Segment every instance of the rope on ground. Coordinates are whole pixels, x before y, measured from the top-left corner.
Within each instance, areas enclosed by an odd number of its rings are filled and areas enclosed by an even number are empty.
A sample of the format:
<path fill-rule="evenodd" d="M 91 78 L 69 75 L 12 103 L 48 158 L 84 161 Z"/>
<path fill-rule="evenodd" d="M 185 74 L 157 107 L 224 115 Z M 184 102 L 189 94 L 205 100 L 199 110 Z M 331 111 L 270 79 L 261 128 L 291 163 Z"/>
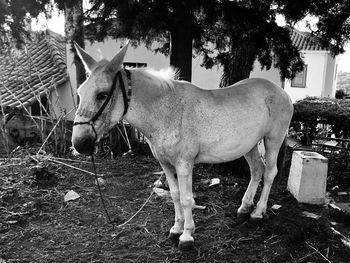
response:
<path fill-rule="evenodd" d="M 73 166 L 57 160 L 50 158 L 49 157 L 48 161 L 64 165 L 73 169 L 86 173 L 91 175 L 95 175 L 95 174 L 86 170 Z"/>
<path fill-rule="evenodd" d="M 143 208 L 144 208 L 151 198 L 153 195 L 154 193 L 153 190 L 147 199 L 137 212 L 126 221 L 122 224 L 118 225 L 117 228 L 123 227 L 124 226 L 128 224 L 133 218 L 137 216 L 137 214 L 139 214 Z"/>
<path fill-rule="evenodd" d="M 142 211 L 142 210 L 150 200 L 154 193 L 153 190 L 147 199 L 144 203 L 135 214 L 131 216 L 128 220 L 121 224 L 116 227 L 118 228 L 122 227 L 126 225 Z M 163 175 L 164 174 L 161 174 L 158 180 L 162 180 L 161 179 Z"/>
<path fill-rule="evenodd" d="M 111 223 L 113 227 L 115 221 L 111 219 L 106 208 L 102 194 L 97 177 L 96 167 L 95 165 L 94 158 L 92 158 L 92 162 L 94 170 L 94 172 L 92 172 L 73 166 L 57 160 L 51 158 L 47 158 L 48 161 L 67 166 L 67 167 L 95 176 L 97 183 L 98 188 L 102 204 L 109 222 L 110 223 Z M 139 214 L 142 210 L 147 204 L 153 196 L 154 192 L 152 191 L 148 198 L 146 200 L 136 213 L 134 214 L 127 220 L 123 223 L 116 226 L 118 228 L 122 227 L 126 225 Z M 163 174 L 161 174 L 158 180 L 162 179 Z M 200 206 L 199 206 L 195 208 L 202 209 L 204 208 Z"/>
<path fill-rule="evenodd" d="M 93 167 L 95 178 L 99 193 L 102 205 L 107 218 L 109 223 L 112 225 L 112 229 L 114 226 L 115 220 L 112 220 L 109 214 L 105 204 L 101 189 L 96 170 L 95 160 L 94 159 L 94 155 L 91 156 L 91 161 L 93 165 Z"/>

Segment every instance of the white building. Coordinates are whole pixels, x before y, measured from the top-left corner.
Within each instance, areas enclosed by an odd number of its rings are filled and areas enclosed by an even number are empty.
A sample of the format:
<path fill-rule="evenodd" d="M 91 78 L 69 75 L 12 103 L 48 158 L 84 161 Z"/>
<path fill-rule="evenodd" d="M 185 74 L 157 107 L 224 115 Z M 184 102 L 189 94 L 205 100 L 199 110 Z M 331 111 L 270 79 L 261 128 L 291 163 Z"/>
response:
<path fill-rule="evenodd" d="M 144 44 L 142 44 L 136 48 L 129 46 L 128 50 L 125 57 L 124 62 L 130 65 L 134 65 L 141 64 L 153 69 L 157 70 L 166 68 L 170 66 L 170 59 L 162 54 L 160 53 L 155 53 L 146 48 Z M 200 56 L 197 56 L 192 58 L 192 83 L 204 89 L 213 89 L 219 87 L 220 80 L 223 70 L 215 66 L 211 69 L 206 69 L 200 66 L 204 57 Z M 124 43 L 122 41 L 108 38 L 103 42 L 94 42 L 92 45 L 89 41 L 85 41 L 85 49 L 96 61 L 103 59 L 111 60 L 117 53 Z M 68 71 L 70 76 L 71 82 L 75 80 L 75 70 L 72 61 L 73 57 L 68 55 L 67 60 Z M 73 82 L 72 84 L 73 88 L 75 85 Z M 67 53 L 69 55 L 69 49 Z"/>
<path fill-rule="evenodd" d="M 299 72 L 293 80 L 281 80 L 278 69 L 272 67 L 269 71 L 261 70 L 260 64 L 256 61 L 254 66 L 254 70 L 251 72 L 250 77 L 259 77 L 268 79 L 273 81 L 285 89 L 290 96 L 293 102 L 297 101 L 309 96 L 314 97 L 325 97 L 334 98 L 335 96 L 338 58 L 332 56 L 329 50 L 323 49 L 314 36 L 307 32 L 302 32 L 295 29 L 292 33 L 292 43 L 301 51 L 305 64 L 304 72 Z"/>
<path fill-rule="evenodd" d="M 74 109 L 77 104 L 75 91 L 77 87 L 72 53 L 70 51 L 70 45 L 65 45 L 65 38 L 47 30 L 44 37 L 40 38 L 27 46 L 27 55 L 21 55 L 16 67 L 11 66 L 12 61 L 5 57 L 1 61 L 0 68 L 2 68 L 0 76 L 4 85 L 0 89 L 2 93 L 2 105 L 13 107 L 29 107 L 33 114 L 38 107 L 37 102 L 38 98 L 48 97 L 52 113 L 56 118 L 65 112 L 69 120 L 74 118 Z M 301 50 L 306 65 L 304 71 L 299 73 L 293 81 L 281 80 L 278 69 L 273 68 L 268 71 L 261 71 L 260 63 L 256 62 L 250 77 L 260 77 L 270 79 L 284 88 L 290 95 L 293 101 L 305 98 L 307 96 L 334 97 L 336 84 L 337 58 L 333 58 L 328 50 L 322 49 L 315 38 L 308 33 L 294 30 L 292 37 L 293 43 Z M 124 61 L 133 65 L 140 63 L 156 70 L 169 67 L 169 58 L 159 53 L 155 53 L 147 49 L 143 44 L 136 48 L 130 46 Z M 192 61 L 192 82 L 199 87 L 206 89 L 218 88 L 222 74 L 222 69 L 215 66 L 209 70 L 200 66 L 203 56 L 195 56 Z M 85 49 L 97 60 L 105 58 L 109 60 L 120 50 L 122 42 L 110 38 L 103 42 L 96 42 L 92 44 L 86 40 Z"/>
<path fill-rule="evenodd" d="M 33 33 L 31 41 L 26 41 L 22 50 L 13 49 L 11 53 L 0 54 L 0 92 L 1 106 L 5 108 L 20 108 L 24 109 L 33 116 L 46 116 L 50 114 L 53 118 L 58 119 L 60 115 L 67 114 L 69 119 L 74 118 L 74 112 L 69 112 L 74 106 L 72 99 L 75 95 L 71 87 L 68 73 L 66 69 L 66 46 L 64 37 L 49 30 L 41 32 Z"/>

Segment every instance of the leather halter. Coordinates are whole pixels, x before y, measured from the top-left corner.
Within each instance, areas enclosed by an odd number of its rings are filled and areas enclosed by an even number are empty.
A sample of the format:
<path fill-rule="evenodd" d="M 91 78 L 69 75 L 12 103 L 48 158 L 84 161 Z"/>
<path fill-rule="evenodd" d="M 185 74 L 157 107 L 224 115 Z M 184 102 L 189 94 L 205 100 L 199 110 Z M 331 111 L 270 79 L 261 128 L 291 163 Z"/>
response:
<path fill-rule="evenodd" d="M 82 125 L 90 125 L 92 128 L 94 132 L 95 136 L 95 140 L 97 140 L 97 133 L 94 126 L 95 121 L 101 116 L 107 105 L 111 99 L 114 92 L 116 88 L 116 83 L 118 78 L 119 78 L 120 86 L 122 91 L 124 106 L 124 111 L 122 117 L 123 115 L 124 117 L 127 112 L 129 104 L 128 103 L 127 91 L 126 90 L 122 75 L 121 70 L 116 73 L 116 74 L 113 80 L 113 82 L 110 90 L 104 102 L 100 108 L 95 114 L 89 121 L 81 122 L 75 122 L 74 121 L 73 126 Z M 125 72 L 130 83 L 131 75 L 130 70 L 124 69 Z"/>

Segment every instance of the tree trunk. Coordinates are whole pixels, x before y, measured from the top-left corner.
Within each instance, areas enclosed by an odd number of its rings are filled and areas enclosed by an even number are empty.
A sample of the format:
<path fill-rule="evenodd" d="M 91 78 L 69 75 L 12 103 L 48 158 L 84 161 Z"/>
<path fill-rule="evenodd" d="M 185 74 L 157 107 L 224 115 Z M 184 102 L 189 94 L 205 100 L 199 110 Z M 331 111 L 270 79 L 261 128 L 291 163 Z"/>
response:
<path fill-rule="evenodd" d="M 74 48 L 73 41 L 77 42 L 83 49 L 85 47 L 84 40 L 83 12 L 82 0 L 80 0 L 74 5 L 68 7 L 66 4 L 65 13 L 65 31 L 67 42 L 67 44 L 70 44 L 70 50 L 74 55 L 73 63 L 74 63 L 76 70 L 76 89 L 81 83 L 85 82 L 86 74 L 84 67 L 77 54 Z"/>
<path fill-rule="evenodd" d="M 253 68 L 254 62 L 256 58 L 256 49 L 253 41 L 246 40 L 241 42 L 239 46 L 231 46 L 229 52 L 226 56 L 222 64 L 223 68 L 223 75 L 221 80 L 220 87 L 225 87 L 233 84 L 243 79 L 248 78 Z"/>
<path fill-rule="evenodd" d="M 192 42 L 193 36 L 190 28 L 183 27 L 177 26 L 171 30 L 170 35 L 171 33 L 170 57 L 170 65 L 180 72 L 178 76 L 181 80 L 191 81 L 192 65 Z"/>
<path fill-rule="evenodd" d="M 220 87 L 224 87 L 229 86 L 243 79 L 249 78 L 250 72 L 252 71 L 254 63 L 256 56 L 256 50 L 253 41 L 242 41 L 239 46 L 231 46 L 229 51 L 222 62 L 223 70 L 223 75 L 221 80 Z M 238 159 L 230 162 L 224 163 L 219 165 L 218 169 L 225 174 L 232 174 L 242 176 L 246 175 L 250 173 L 249 166 L 244 157 Z"/>

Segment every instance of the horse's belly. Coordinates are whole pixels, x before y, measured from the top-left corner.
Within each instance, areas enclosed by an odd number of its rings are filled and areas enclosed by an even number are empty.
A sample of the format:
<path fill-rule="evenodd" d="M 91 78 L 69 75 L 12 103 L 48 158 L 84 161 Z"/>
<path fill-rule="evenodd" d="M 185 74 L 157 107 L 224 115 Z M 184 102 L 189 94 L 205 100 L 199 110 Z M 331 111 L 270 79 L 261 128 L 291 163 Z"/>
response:
<path fill-rule="evenodd" d="M 232 117 L 227 114 L 221 122 L 217 122 L 213 125 L 216 129 L 206 129 L 206 132 L 201 133 L 200 140 L 200 149 L 196 159 L 195 160 L 196 163 L 218 163 L 230 161 L 238 158 L 244 155 L 252 149 L 265 135 L 266 125 L 268 117 L 264 114 L 253 113 L 248 111 L 242 112 L 241 113 Z"/>
<path fill-rule="evenodd" d="M 204 153 L 200 153 L 195 160 L 195 163 L 221 163 L 226 162 L 237 159 L 238 158 L 242 156 L 243 155 L 236 152 L 228 152 L 224 153 L 222 152 L 218 153 L 214 152 L 202 152 Z"/>
<path fill-rule="evenodd" d="M 256 145 L 260 138 L 256 137 L 251 137 L 248 139 L 243 139 L 239 141 L 237 140 L 233 141 L 227 140 L 221 143 L 217 143 L 202 145 L 201 149 L 197 156 L 195 160 L 196 163 L 219 163 L 231 161 L 236 159 L 244 155 L 252 149 Z"/>

